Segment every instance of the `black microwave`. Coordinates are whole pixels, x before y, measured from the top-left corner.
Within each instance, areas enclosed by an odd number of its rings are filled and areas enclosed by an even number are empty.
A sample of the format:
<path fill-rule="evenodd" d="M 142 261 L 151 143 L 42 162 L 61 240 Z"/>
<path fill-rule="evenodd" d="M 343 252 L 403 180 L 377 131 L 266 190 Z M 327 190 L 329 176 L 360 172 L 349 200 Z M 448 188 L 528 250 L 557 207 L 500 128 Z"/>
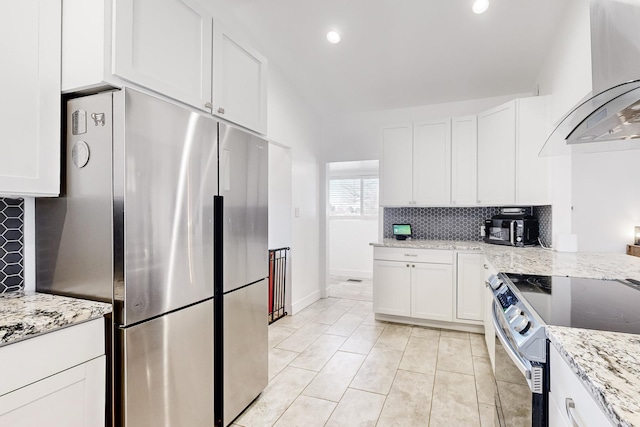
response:
<path fill-rule="evenodd" d="M 484 242 L 492 244 L 497 244 L 521 247 L 526 246 L 533 246 L 538 244 L 539 230 L 539 224 L 537 219 L 528 215 L 514 217 L 513 215 L 496 215 L 489 219 L 485 220 L 485 233 Z"/>

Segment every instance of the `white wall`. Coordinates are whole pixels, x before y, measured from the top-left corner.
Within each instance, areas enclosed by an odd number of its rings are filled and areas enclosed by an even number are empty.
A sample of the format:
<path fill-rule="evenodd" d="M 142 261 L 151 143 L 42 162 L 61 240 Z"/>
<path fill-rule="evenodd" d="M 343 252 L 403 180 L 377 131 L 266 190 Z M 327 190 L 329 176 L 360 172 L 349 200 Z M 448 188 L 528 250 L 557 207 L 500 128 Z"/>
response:
<path fill-rule="evenodd" d="M 568 4 L 564 19 L 561 21 L 563 25 L 558 30 L 552 45 L 540 71 L 538 79 L 540 95 L 552 94 L 550 104 L 552 120 L 556 122 L 591 91 L 591 62 L 589 16 L 589 0 L 571 0 Z M 572 234 L 572 160 L 570 156 L 556 156 L 551 159 L 550 175 L 552 204 L 553 208 L 552 215 L 553 241 L 557 242 L 559 234 Z"/>
<path fill-rule="evenodd" d="M 633 227 L 640 224 L 640 184 L 633 171 L 640 162 L 640 150 L 619 152 L 587 154 L 553 157 L 553 224 L 554 234 L 571 232 L 577 235 L 579 251 L 625 252 L 625 244 L 631 243 L 633 238 Z M 552 95 L 552 112 L 557 120 L 591 91 L 591 60 L 588 0 L 572 0 L 568 5 L 563 27 L 559 30 L 549 54 L 539 75 L 540 93 Z"/>
<path fill-rule="evenodd" d="M 378 219 L 346 219 L 333 218 L 329 219 L 330 226 L 329 241 L 330 275 L 354 278 L 373 278 L 373 248 L 368 244 L 378 240 Z"/>
<path fill-rule="evenodd" d="M 270 139 L 291 148 L 292 164 L 292 178 L 293 208 L 299 210 L 299 217 L 293 217 L 291 249 L 291 313 L 295 313 L 318 299 L 322 294 L 320 286 L 323 281 L 319 267 L 320 249 L 319 179 L 321 122 L 318 115 L 298 94 L 289 84 L 275 64 L 270 64 L 269 75 L 268 122 L 268 135 Z"/>

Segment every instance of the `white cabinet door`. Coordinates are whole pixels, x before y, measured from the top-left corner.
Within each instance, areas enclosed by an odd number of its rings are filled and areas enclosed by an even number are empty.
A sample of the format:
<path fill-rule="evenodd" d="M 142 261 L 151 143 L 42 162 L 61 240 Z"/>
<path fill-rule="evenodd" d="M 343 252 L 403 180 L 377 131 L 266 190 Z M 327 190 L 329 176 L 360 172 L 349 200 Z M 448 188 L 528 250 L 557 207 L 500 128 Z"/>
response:
<path fill-rule="evenodd" d="M 484 319 L 484 293 L 485 289 L 484 280 L 484 269 L 483 267 L 485 258 L 483 254 L 457 253 L 457 307 L 456 318 L 462 320 L 468 320 L 482 322 Z"/>
<path fill-rule="evenodd" d="M 0 56 L 2 60 L 2 78 L 0 82 L 2 97 L 0 104 L 0 148 L 3 163 L 0 169 L 0 195 L 31 196 L 57 196 L 60 191 L 60 129 L 61 115 L 60 84 L 61 44 L 61 0 L 22 0 L 18 1 L 4 1 L 0 3 Z"/>
<path fill-rule="evenodd" d="M 451 200 L 453 205 L 477 205 L 477 116 L 473 116 L 457 117 L 452 119 L 452 134 L 451 138 L 452 142 L 451 179 Z"/>
<path fill-rule="evenodd" d="M 122 78 L 201 109 L 207 109 L 206 104 L 211 102 L 212 16 L 195 3 L 178 0 L 115 0 L 114 31 L 113 73 Z"/>
<path fill-rule="evenodd" d="M 214 113 L 221 117 L 262 134 L 267 134 L 267 90 L 268 68 L 267 59 L 254 49 L 248 45 L 231 36 L 228 30 L 217 21 L 214 24 L 214 92 L 213 97 Z"/>
<path fill-rule="evenodd" d="M 513 204 L 515 200 L 515 167 L 516 163 L 515 148 L 516 131 L 515 126 L 515 100 L 478 115 L 478 203 L 484 205 L 494 205 Z"/>
<path fill-rule="evenodd" d="M 539 157 L 538 155 L 551 131 L 551 125 L 549 115 L 549 96 L 543 96 L 518 99 L 517 124 L 517 147 L 516 203 L 523 205 L 545 205 L 550 204 L 549 173 L 549 157 Z"/>
<path fill-rule="evenodd" d="M 373 306 L 375 313 L 403 316 L 411 316 L 411 271 L 410 264 L 402 262 L 382 261 L 374 261 Z"/>
<path fill-rule="evenodd" d="M 451 124 L 450 119 L 433 121 L 414 124 L 413 137 L 413 200 L 416 205 L 447 205 L 451 202 Z"/>
<path fill-rule="evenodd" d="M 452 265 L 442 264 L 413 263 L 411 269 L 411 317 L 425 319 L 444 321 L 453 321 L 453 272 Z"/>
<path fill-rule="evenodd" d="M 105 419 L 105 355 L 36 382 L 0 397 L 0 425 L 16 427 L 51 426 L 79 427 L 96 426 L 104 425 Z"/>
<path fill-rule="evenodd" d="M 380 206 L 405 206 L 413 204 L 413 189 L 412 185 L 413 177 L 412 171 L 413 141 L 413 131 L 411 124 L 384 127 L 382 130 L 382 158 L 381 189 Z"/>

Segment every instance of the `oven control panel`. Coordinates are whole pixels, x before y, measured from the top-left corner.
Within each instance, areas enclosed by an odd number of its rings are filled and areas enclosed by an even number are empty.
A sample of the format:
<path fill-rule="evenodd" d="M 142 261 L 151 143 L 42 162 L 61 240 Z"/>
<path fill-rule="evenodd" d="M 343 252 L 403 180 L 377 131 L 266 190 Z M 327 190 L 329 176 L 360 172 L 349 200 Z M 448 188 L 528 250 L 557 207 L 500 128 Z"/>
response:
<path fill-rule="evenodd" d="M 518 299 L 512 291 L 512 290 L 507 287 L 505 287 L 503 291 L 499 293 L 497 293 L 496 297 L 498 301 L 501 305 L 503 310 L 507 310 L 511 306 L 515 306 L 519 301 Z"/>

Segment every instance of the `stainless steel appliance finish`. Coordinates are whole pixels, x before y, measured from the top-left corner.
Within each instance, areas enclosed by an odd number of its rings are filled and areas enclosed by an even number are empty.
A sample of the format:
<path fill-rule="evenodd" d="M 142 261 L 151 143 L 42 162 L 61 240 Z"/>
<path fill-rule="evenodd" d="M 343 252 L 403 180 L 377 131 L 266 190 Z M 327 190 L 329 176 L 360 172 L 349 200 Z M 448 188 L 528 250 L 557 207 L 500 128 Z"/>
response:
<path fill-rule="evenodd" d="M 128 89 L 68 100 L 67 144 L 65 178 L 60 199 L 36 200 L 37 276 L 37 290 L 80 296 L 93 299 L 113 301 L 113 392 L 114 424 L 129 427 L 192 425 L 213 425 L 213 257 L 214 227 L 213 200 L 217 190 L 217 121 L 196 111 Z"/>
<path fill-rule="evenodd" d="M 492 290 L 494 298 L 491 314 L 496 335 L 495 374 L 496 384 L 496 419 L 501 427 L 521 426 L 546 427 L 548 423 L 548 344 L 542 321 L 524 302 L 505 275 L 500 274 L 489 278 L 487 284 Z"/>
<path fill-rule="evenodd" d="M 219 156 L 220 171 L 219 194 L 222 198 L 222 283 L 216 283 L 216 297 L 221 294 L 223 319 L 223 386 L 217 383 L 216 394 L 224 396 L 223 424 L 228 425 L 258 396 L 268 383 L 268 352 L 267 333 L 268 295 L 267 291 L 268 263 L 268 173 L 268 147 L 266 141 L 233 127 L 220 123 L 219 128 L 220 151 Z M 218 407 L 216 405 L 216 421 L 219 422 Z"/>
<path fill-rule="evenodd" d="M 128 328 L 120 328 L 117 338 L 123 351 L 122 368 L 124 372 L 122 387 L 126 404 L 123 409 L 122 419 L 125 426 L 212 426 L 214 422 L 212 406 L 214 396 L 212 384 L 213 372 L 213 301 L 211 299 L 185 309 L 164 315 Z"/>
<path fill-rule="evenodd" d="M 242 286 L 259 281 L 268 276 L 268 146 L 266 141 L 231 126 L 220 123 L 220 184 L 219 195 L 224 198 L 223 228 L 224 254 L 223 267 L 224 277 L 223 292 L 227 293 Z"/>
<path fill-rule="evenodd" d="M 268 324 L 266 320 L 268 312 L 268 279 L 263 279 L 257 283 L 242 288 L 228 294 L 224 295 L 224 323 L 225 327 L 224 342 L 224 425 L 229 425 L 262 391 L 268 385 Z"/>
<path fill-rule="evenodd" d="M 640 2 L 633 0 L 591 0 L 590 18 L 591 28 L 591 51 L 593 86 L 591 94 L 565 115 L 547 141 L 540 154 L 541 156 L 633 149 L 640 149 L 640 97 L 640 33 L 636 30 L 640 17 Z"/>

